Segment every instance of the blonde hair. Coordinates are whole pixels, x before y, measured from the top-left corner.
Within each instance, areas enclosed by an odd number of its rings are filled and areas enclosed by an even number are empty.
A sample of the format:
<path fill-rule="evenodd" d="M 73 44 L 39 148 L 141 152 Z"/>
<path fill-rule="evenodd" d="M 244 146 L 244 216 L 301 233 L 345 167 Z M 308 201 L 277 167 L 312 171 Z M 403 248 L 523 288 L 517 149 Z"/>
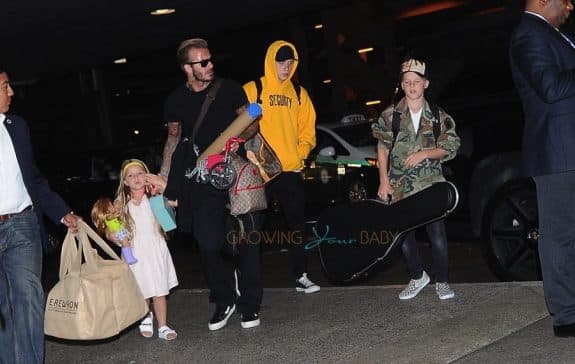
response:
<path fill-rule="evenodd" d="M 114 205 L 111 199 L 107 197 L 100 197 L 94 204 L 91 211 L 91 219 L 95 227 L 97 232 L 101 235 L 105 235 L 106 227 L 105 222 L 107 218 L 108 220 L 112 214 L 113 216 L 113 209 Z"/>
<path fill-rule="evenodd" d="M 129 212 L 128 203 L 132 198 L 130 189 L 125 182 L 126 173 L 129 167 L 138 166 L 144 170 L 146 174 L 150 173 L 146 164 L 142 161 L 138 159 L 128 159 L 123 162 L 121 166 L 120 180 L 115 199 L 114 204 L 120 206 L 120 220 L 125 223 L 125 227 L 132 237 L 135 227 L 134 222 Z M 158 222 L 154 218 L 155 225 L 162 235 L 165 235 Z M 148 198 L 150 197 L 150 192 L 146 189 L 145 193 Z"/>

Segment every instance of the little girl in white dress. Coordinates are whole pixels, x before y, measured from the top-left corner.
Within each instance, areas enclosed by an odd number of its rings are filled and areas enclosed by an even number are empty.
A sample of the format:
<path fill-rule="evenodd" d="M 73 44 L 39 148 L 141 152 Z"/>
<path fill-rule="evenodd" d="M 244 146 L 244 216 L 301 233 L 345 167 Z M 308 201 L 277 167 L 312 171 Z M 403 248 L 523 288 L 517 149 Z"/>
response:
<path fill-rule="evenodd" d="M 174 340 L 177 336 L 176 331 L 167 326 L 167 304 L 166 297 L 169 293 L 170 289 L 178 285 L 177 277 L 170 253 L 163 233 L 153 213 L 148 199 L 147 186 L 144 176 L 149 172 L 147 167 L 142 161 L 135 159 L 129 159 L 122 163 L 120 183 L 117 190 L 115 203 L 121 208 L 121 220 L 125 222 L 132 238 L 131 243 L 132 252 L 138 261 L 130 267 L 138 283 L 142 293 L 149 303 L 151 297 L 153 309 L 158 323 L 158 335 L 161 340 Z M 141 321 L 139 328 L 141 335 L 148 338 L 153 336 L 154 331 L 153 322 L 154 315 L 151 310 L 148 315 Z M 116 238 L 111 234 L 107 234 L 108 238 L 117 243 Z"/>

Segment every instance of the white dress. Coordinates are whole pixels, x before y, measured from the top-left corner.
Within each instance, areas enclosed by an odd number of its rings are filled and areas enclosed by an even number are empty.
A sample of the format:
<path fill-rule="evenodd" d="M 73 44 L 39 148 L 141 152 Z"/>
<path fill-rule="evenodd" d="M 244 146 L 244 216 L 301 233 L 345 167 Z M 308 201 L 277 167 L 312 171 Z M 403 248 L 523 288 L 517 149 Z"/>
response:
<path fill-rule="evenodd" d="M 167 295 L 170 289 L 178 285 L 178 282 L 173 262 L 165 240 L 159 230 L 159 226 L 154 217 L 148 198 L 144 195 L 139 206 L 130 201 L 128 204 L 129 212 L 135 224 L 135 228 L 133 234 L 132 251 L 134 256 L 138 261 L 137 263 L 130 265 L 132 271 L 144 297 L 147 298 Z"/>

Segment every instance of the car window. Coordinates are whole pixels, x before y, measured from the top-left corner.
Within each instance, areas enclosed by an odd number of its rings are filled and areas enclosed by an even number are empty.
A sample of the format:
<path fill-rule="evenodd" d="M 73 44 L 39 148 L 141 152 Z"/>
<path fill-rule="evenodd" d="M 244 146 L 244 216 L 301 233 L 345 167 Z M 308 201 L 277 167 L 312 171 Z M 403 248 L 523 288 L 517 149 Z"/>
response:
<path fill-rule="evenodd" d="M 377 144 L 377 140 L 373 136 L 371 127 L 371 123 L 361 123 L 363 124 L 349 125 L 334 128 L 333 131 L 352 146 L 359 147 L 373 146 Z"/>
<path fill-rule="evenodd" d="M 316 128 L 316 147 L 313 152 L 314 154 L 318 154 L 320 150 L 326 147 L 330 146 L 334 148 L 336 155 L 350 155 L 349 151 L 339 142 L 333 137 L 325 131 Z"/>

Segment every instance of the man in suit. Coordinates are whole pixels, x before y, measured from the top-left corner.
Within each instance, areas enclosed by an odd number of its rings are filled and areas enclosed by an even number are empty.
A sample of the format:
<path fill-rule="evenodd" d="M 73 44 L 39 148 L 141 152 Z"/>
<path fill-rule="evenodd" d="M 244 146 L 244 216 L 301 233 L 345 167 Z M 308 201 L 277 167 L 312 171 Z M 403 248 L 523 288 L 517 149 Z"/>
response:
<path fill-rule="evenodd" d="M 0 363 L 42 363 L 44 358 L 44 294 L 41 282 L 42 258 L 42 225 L 41 212 L 45 212 L 50 219 L 57 223 L 64 223 L 68 228 L 76 229 L 77 218 L 63 200 L 49 188 L 47 181 L 40 175 L 34 160 L 28 127 L 25 121 L 18 116 L 7 114 L 13 94 L 6 71 L 0 66 L 0 179 L 2 183 L 0 193 Z"/>
<path fill-rule="evenodd" d="M 538 244 L 545 294 L 548 308 L 553 318 L 555 336 L 575 336 L 575 215 L 573 209 L 575 199 L 575 42 L 558 29 L 568 18 L 573 8 L 571 0 L 526 0 L 525 12 L 511 39 L 510 50 L 511 69 L 516 87 L 521 98 L 525 115 L 525 124 L 523 136 L 523 152 L 524 166 L 528 175 L 533 177 L 536 184 L 539 215 L 539 240 Z"/>

